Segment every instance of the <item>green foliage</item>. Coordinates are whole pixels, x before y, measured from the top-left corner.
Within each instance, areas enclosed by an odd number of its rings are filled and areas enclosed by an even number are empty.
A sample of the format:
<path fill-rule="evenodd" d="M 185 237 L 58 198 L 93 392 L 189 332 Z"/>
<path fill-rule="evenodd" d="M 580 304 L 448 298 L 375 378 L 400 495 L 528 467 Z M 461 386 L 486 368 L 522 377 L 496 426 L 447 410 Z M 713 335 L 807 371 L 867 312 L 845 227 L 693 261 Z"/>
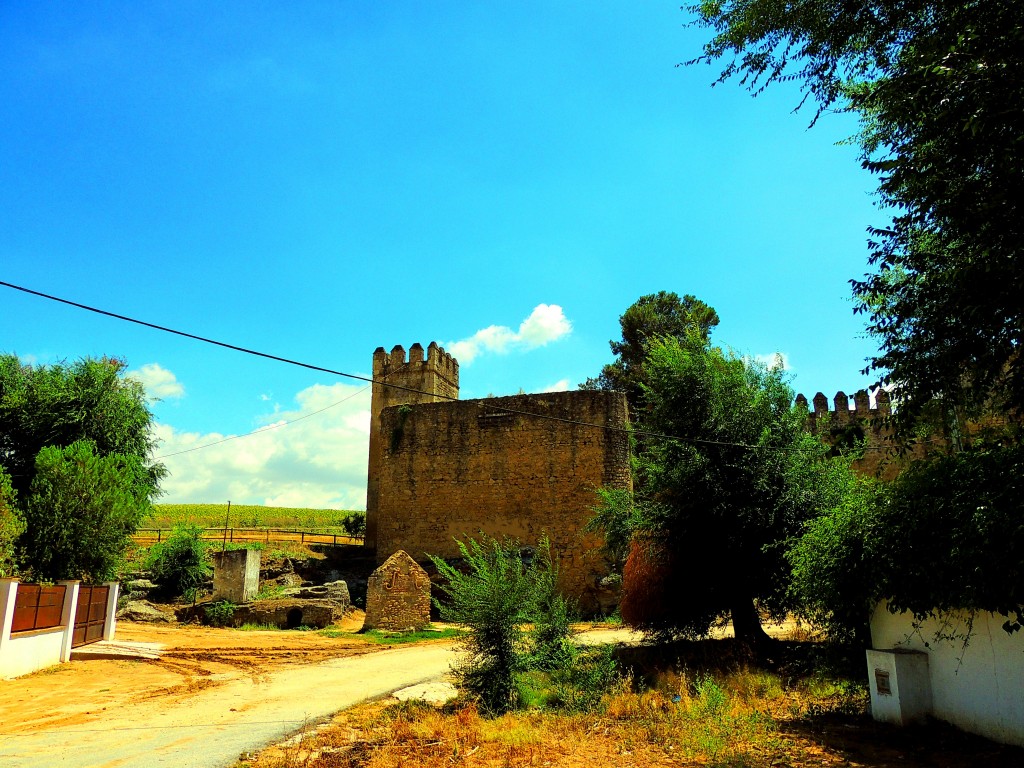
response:
<path fill-rule="evenodd" d="M 888 600 L 892 610 L 909 610 L 919 617 L 963 608 L 996 612 L 1008 616 L 1006 631 L 1019 630 L 1024 617 L 1024 446 L 1010 449 L 970 451 L 918 463 L 900 476 L 879 506 L 870 541 L 879 567 L 879 596 Z"/>
<path fill-rule="evenodd" d="M 551 680 L 554 686 L 554 695 L 548 700 L 548 706 L 570 712 L 588 712 L 597 709 L 604 695 L 613 689 L 619 680 L 618 668 L 614 656 L 614 649 L 610 644 L 589 648 L 580 648 L 570 645 L 570 652 L 559 665 L 551 670 Z"/>
<path fill-rule="evenodd" d="M 16 505 L 16 493 L 11 484 L 9 477 L 0 466 L 0 578 L 10 577 L 16 572 L 15 553 L 15 541 L 23 533 L 25 526 L 23 517 Z"/>
<path fill-rule="evenodd" d="M 11 506 L 16 498 L 20 511 L 7 514 L 0 540 L 0 564 L 6 536 L 25 522 L 15 546 L 26 576 L 39 579 L 83 578 L 98 579 L 113 577 L 135 531 L 148 512 L 166 468 L 149 460 L 155 444 L 149 430 L 151 419 L 141 383 L 121 377 L 126 363 L 117 359 L 82 360 L 76 363 L 44 366 L 23 365 L 15 355 L 0 355 L 0 465 L 10 480 L 6 503 Z"/>
<path fill-rule="evenodd" d="M 365 525 L 365 513 L 361 511 L 328 509 L 295 508 L 232 504 L 230 514 L 230 524 L 239 527 L 259 527 L 310 530 L 349 535 L 360 535 Z M 158 528 L 171 528 L 180 523 L 189 523 L 208 528 L 223 527 L 227 514 L 227 504 L 154 504 L 154 513 L 149 525 Z"/>
<path fill-rule="evenodd" d="M 286 587 L 280 585 L 269 583 L 264 583 L 256 594 L 253 599 L 258 601 L 261 600 L 270 600 L 283 598 L 285 595 Z"/>
<path fill-rule="evenodd" d="M 469 632 L 465 642 L 471 658 L 457 671 L 461 685 L 479 700 L 481 708 L 486 712 L 499 714 L 516 707 L 519 703 L 515 675 L 525 668 L 522 626 L 529 618 L 535 580 L 523 562 L 517 546 L 485 538 L 481 540 L 458 541 L 459 552 L 468 572 L 458 570 L 440 558 L 432 557 L 432 561 L 445 582 L 440 588 L 447 600 L 437 603 L 442 619 L 465 624 Z"/>
<path fill-rule="evenodd" d="M 201 539 L 202 529 L 193 525 L 183 524 L 175 527 L 167 540 L 151 546 L 147 566 L 156 581 L 167 594 L 175 596 L 183 595 L 198 588 L 209 578 L 211 570 L 207 562 L 207 550 L 209 545 Z"/>
<path fill-rule="evenodd" d="M 137 485 L 136 494 L 151 501 L 159 493 L 158 482 L 167 472 L 162 465 L 148 462 L 156 443 L 150 433 L 151 415 L 147 407 L 143 387 L 137 380 L 121 378 L 126 366 L 124 361 L 110 358 L 81 360 L 75 363 L 40 366 L 24 365 L 14 355 L 0 355 L 0 463 L 11 476 L 20 499 L 25 503 L 36 469 L 36 458 L 43 448 L 53 446 L 64 448 L 78 441 L 90 441 L 97 456 L 118 455 L 136 458 L 140 465 L 131 475 L 131 481 Z"/>
<path fill-rule="evenodd" d="M 919 620 L 961 610 L 994 612 L 1006 616 L 1005 631 L 1018 631 L 1024 619 L 1024 498 L 1024 447 L 969 451 L 915 463 L 888 487 L 863 482 L 844 504 L 836 505 L 830 513 L 812 522 L 788 554 L 795 570 L 794 589 L 799 593 L 808 616 L 825 624 L 835 635 L 850 637 L 863 628 L 867 612 L 879 599 L 887 599 L 890 609 L 911 611 Z"/>
<path fill-rule="evenodd" d="M 399 632 L 379 630 L 373 630 L 357 633 L 345 633 L 338 631 L 337 635 L 328 635 L 333 630 L 323 630 L 319 633 L 328 636 L 342 636 L 357 637 L 374 644 L 390 645 L 414 643 L 435 640 L 441 640 L 462 637 L 464 634 L 463 630 L 456 628 L 447 628 L 439 630 L 427 629 L 403 632 Z"/>
<path fill-rule="evenodd" d="M 847 486 L 833 507 L 820 516 L 809 521 L 786 555 L 792 569 L 791 589 L 797 614 L 827 631 L 830 639 L 837 641 L 856 641 L 863 645 L 869 644 L 868 620 L 877 598 L 876 554 L 872 551 L 875 532 L 875 512 L 885 490 L 873 479 L 851 475 L 847 478 Z"/>
<path fill-rule="evenodd" d="M 49 446 L 40 450 L 35 463 L 25 505 L 26 530 L 18 542 L 22 566 L 33 578 L 43 580 L 74 579 L 104 580 L 115 576 L 131 541 L 131 537 L 149 511 L 148 486 L 145 480 L 148 471 L 138 456 L 98 455 L 92 441 L 82 440 L 65 447 Z"/>
<path fill-rule="evenodd" d="M 204 613 L 207 624 L 217 627 L 225 627 L 229 626 L 233 623 L 235 610 L 237 606 L 231 602 L 226 600 L 208 603 L 204 607 Z"/>
<path fill-rule="evenodd" d="M 1020 352 L 1024 305 L 1020 300 L 1024 271 L 1019 255 L 1024 249 L 1024 111 L 1005 107 L 1024 101 L 1024 10 L 1013 0 L 971 1 L 815 0 L 794 5 L 765 0 L 708 0 L 690 8 L 698 14 L 697 24 L 715 31 L 698 61 L 727 60 L 720 81 L 735 76 L 755 92 L 774 82 L 797 80 L 822 110 L 837 102 L 861 116 L 862 164 L 879 177 L 880 208 L 894 219 L 871 230 L 870 261 L 877 271 L 854 283 L 854 292 L 882 349 L 870 367 L 895 385 L 900 406 L 897 423 L 909 430 L 922 409 L 941 396 L 950 427 L 959 419 L 956 409 L 976 410 L 992 404 L 1024 409 L 1024 364 Z"/>
<path fill-rule="evenodd" d="M 793 395 L 781 372 L 723 352 L 694 332 L 685 339 L 663 338 L 649 346 L 639 428 L 655 433 L 679 435 L 681 439 L 647 439 L 636 460 L 635 497 L 631 504 L 618 499 L 598 512 L 597 519 L 619 542 L 627 529 L 644 541 L 657 542 L 649 551 L 664 561 L 661 569 L 625 571 L 623 617 L 655 633 L 703 635 L 717 619 L 731 613 L 737 635 L 751 641 L 762 637 L 754 606 L 778 618 L 793 608 L 784 543 L 840 494 L 845 464 L 825 464 L 823 444 L 804 431 L 805 412 L 792 406 Z M 644 602 L 657 611 L 627 612 L 631 590 L 654 591 L 654 599 Z M 637 585 L 635 575 L 644 574 L 645 584 Z"/>
<path fill-rule="evenodd" d="M 684 338 L 693 332 L 706 340 L 719 321 L 716 310 L 690 294 L 680 298 L 677 293 L 661 291 L 656 294 L 643 295 L 620 316 L 621 341 L 610 341 L 609 345 L 616 358 L 611 364 L 605 365 L 597 378 L 588 379 L 580 388 L 621 391 L 626 394 L 631 410 L 635 412 L 641 397 L 641 385 L 644 380 L 643 367 L 651 344 L 662 337 Z"/>
<path fill-rule="evenodd" d="M 526 560 L 517 544 L 484 538 L 458 542 L 463 568 L 459 570 L 440 558 L 431 558 L 445 582 L 440 588 L 446 599 L 437 602 L 442 618 L 466 625 L 468 632 L 464 641 L 471 657 L 458 672 L 461 685 L 478 700 L 483 711 L 497 715 L 521 705 L 518 676 L 535 664 L 554 665 L 562 658 L 569 635 L 569 607 L 556 590 L 557 575 L 546 539 L 542 540 L 531 560 Z M 524 632 L 523 625 L 531 620 L 535 623 L 530 635 Z"/>
<path fill-rule="evenodd" d="M 355 537 L 360 537 L 365 535 L 366 523 L 366 517 L 364 512 L 351 511 L 339 518 L 342 527 L 346 534 Z"/>
<path fill-rule="evenodd" d="M 637 504 L 633 492 L 628 489 L 603 487 L 597 489 L 598 501 L 592 509 L 593 514 L 585 528 L 588 532 L 600 532 L 603 537 L 603 547 L 615 571 L 621 573 L 630 549 L 630 544 L 634 531 L 642 529 L 645 523 L 644 515 L 648 507 Z"/>

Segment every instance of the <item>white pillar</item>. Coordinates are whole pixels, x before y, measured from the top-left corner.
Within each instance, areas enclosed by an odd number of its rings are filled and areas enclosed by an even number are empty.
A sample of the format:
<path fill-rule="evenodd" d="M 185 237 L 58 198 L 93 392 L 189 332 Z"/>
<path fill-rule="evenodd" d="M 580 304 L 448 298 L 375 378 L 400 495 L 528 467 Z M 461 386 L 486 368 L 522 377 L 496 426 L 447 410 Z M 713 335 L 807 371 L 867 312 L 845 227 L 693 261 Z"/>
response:
<path fill-rule="evenodd" d="M 16 602 L 16 597 L 19 580 L 14 578 L 0 579 L 0 649 L 9 641 L 13 622 L 13 615 Z"/>
<path fill-rule="evenodd" d="M 117 606 L 119 595 L 119 582 L 115 581 L 110 581 L 103 584 L 109 588 L 106 609 L 106 614 L 104 626 L 103 640 L 108 641 L 113 639 L 116 626 L 116 618 Z"/>
<path fill-rule="evenodd" d="M 60 656 L 60 662 L 66 662 L 70 660 L 80 583 L 77 579 L 57 582 L 66 587 L 61 622 L 64 629 Z"/>

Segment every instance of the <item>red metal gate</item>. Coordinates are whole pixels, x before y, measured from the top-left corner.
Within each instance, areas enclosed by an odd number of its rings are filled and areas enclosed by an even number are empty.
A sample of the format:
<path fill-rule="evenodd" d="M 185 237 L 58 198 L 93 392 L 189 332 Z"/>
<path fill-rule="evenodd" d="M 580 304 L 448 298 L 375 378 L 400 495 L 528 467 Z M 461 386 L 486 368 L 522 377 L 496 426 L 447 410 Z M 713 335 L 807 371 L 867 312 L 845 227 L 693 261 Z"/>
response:
<path fill-rule="evenodd" d="M 101 640 L 104 634 L 109 586 L 91 586 L 81 585 L 79 590 L 72 644 L 73 648 Z"/>

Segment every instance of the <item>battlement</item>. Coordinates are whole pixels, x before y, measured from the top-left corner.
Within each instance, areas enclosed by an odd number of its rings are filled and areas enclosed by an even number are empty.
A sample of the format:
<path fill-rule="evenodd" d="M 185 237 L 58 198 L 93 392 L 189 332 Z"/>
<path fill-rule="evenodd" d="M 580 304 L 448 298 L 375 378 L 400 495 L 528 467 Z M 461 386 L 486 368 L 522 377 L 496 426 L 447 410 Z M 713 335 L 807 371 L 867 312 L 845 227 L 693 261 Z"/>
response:
<path fill-rule="evenodd" d="M 373 354 L 373 378 L 377 379 L 386 376 L 391 377 L 399 370 L 415 371 L 425 373 L 435 373 L 457 389 L 459 381 L 459 365 L 456 359 L 435 342 L 430 342 L 425 354 L 422 344 L 414 343 L 410 348 L 407 356 L 404 347 L 396 344 L 388 354 L 383 347 L 378 347 Z"/>
<path fill-rule="evenodd" d="M 833 399 L 834 410 L 830 410 L 828 399 L 823 393 L 819 392 L 812 398 L 813 410 L 809 409 L 808 399 L 802 394 L 796 395 L 795 404 L 808 409 L 812 423 L 828 414 L 836 426 L 854 421 L 885 418 L 891 414 L 891 403 L 889 393 L 882 388 L 874 391 L 874 405 L 871 396 L 867 390 L 860 390 L 853 395 L 854 406 L 851 410 L 849 396 L 843 392 L 838 392 Z"/>

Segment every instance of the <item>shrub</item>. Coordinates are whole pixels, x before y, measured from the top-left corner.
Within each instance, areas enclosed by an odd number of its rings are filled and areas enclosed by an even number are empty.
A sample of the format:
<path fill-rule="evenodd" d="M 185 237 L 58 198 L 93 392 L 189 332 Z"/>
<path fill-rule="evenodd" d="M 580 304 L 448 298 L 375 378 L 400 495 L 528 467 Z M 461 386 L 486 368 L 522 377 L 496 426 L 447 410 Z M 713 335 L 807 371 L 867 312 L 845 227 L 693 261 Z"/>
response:
<path fill-rule="evenodd" d="M 361 536 L 365 535 L 366 522 L 364 513 L 358 512 L 348 512 L 340 521 L 341 526 L 348 536 Z"/>
<path fill-rule="evenodd" d="M 175 527 L 167 541 L 154 545 L 150 550 L 147 566 L 165 593 L 175 596 L 182 596 L 199 588 L 210 575 L 210 568 L 206 559 L 207 543 L 202 540 L 202 528 L 189 524 L 182 524 Z"/>
<path fill-rule="evenodd" d="M 524 656 L 522 624 L 529 619 L 535 582 L 519 555 L 519 547 L 511 543 L 485 538 L 479 541 L 457 542 L 467 572 L 457 569 L 440 558 L 432 557 L 433 563 L 446 583 L 440 587 L 448 602 L 437 602 L 441 618 L 465 624 L 468 629 L 465 643 L 471 656 L 457 672 L 461 686 L 479 700 L 481 710 L 498 715 L 515 707 L 520 703 L 514 676 L 526 667 Z"/>
<path fill-rule="evenodd" d="M 229 601 L 224 600 L 208 603 L 204 608 L 204 613 L 207 623 L 216 627 L 221 627 L 230 626 L 233 622 L 236 605 Z"/>
<path fill-rule="evenodd" d="M 0 466 L 0 577 L 9 577 L 15 572 L 14 553 L 14 543 L 24 530 L 25 526 L 23 517 L 14 504 L 16 493 L 11 485 L 9 477 Z"/>

